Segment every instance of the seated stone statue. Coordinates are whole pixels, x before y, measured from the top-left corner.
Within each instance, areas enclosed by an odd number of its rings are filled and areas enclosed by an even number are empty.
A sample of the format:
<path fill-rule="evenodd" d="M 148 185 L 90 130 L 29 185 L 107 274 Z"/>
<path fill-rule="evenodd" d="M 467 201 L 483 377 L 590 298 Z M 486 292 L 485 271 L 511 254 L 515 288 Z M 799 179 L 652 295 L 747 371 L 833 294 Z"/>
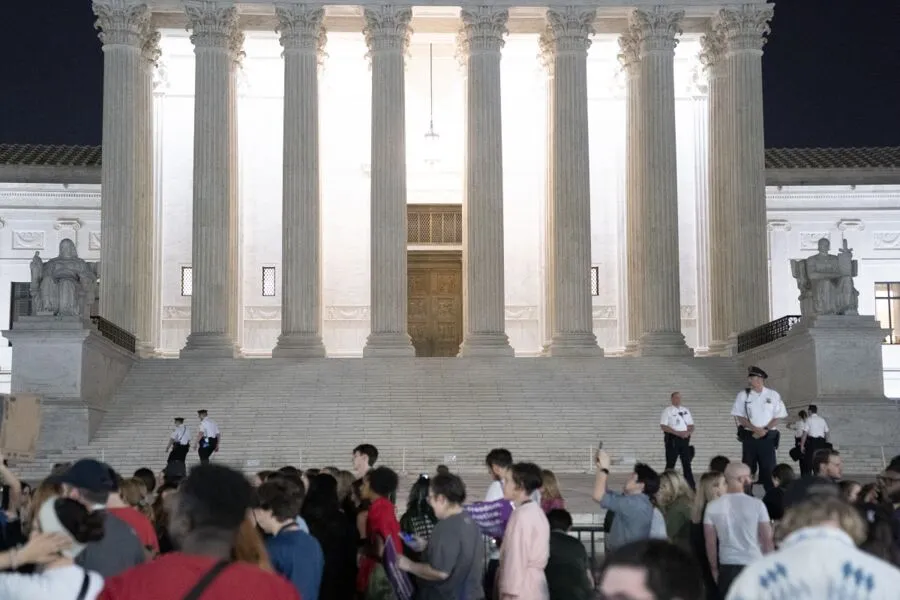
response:
<path fill-rule="evenodd" d="M 59 256 L 43 263 L 37 251 L 31 262 L 31 278 L 32 311 L 35 316 L 77 316 L 86 319 L 90 317 L 90 310 L 94 300 L 94 292 L 97 276 L 89 263 L 78 257 L 75 245 L 70 239 L 63 239 L 59 246 Z"/>
<path fill-rule="evenodd" d="M 853 277 L 857 276 L 858 262 L 852 259 L 852 250 L 848 248 L 846 238 L 838 255 L 829 254 L 830 242 L 828 238 L 821 238 L 818 242 L 818 253 L 806 259 L 791 259 L 792 273 L 800 290 L 801 316 L 836 315 L 858 315 L 858 293 L 853 284 Z"/>

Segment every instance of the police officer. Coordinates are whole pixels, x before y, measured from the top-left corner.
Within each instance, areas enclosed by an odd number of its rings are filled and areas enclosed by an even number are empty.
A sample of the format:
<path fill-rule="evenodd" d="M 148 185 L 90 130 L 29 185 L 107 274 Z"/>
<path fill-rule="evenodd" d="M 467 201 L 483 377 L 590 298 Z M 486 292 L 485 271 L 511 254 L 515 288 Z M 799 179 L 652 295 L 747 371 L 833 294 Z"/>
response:
<path fill-rule="evenodd" d="M 817 405 L 808 405 L 808 417 L 804 424 L 800 445 L 802 454 L 801 463 L 801 470 L 804 475 L 809 474 L 814 475 L 812 468 L 813 459 L 816 451 L 828 448 L 828 439 L 830 431 L 827 421 L 817 414 Z"/>
<path fill-rule="evenodd" d="M 738 436 L 742 443 L 742 462 L 746 464 L 754 471 L 758 468 L 758 480 L 767 492 L 773 488 L 772 473 L 776 463 L 776 451 L 779 435 L 776 427 L 779 420 L 788 417 L 787 411 L 778 392 L 765 387 L 766 372 L 753 365 L 748 371 L 749 387 L 738 393 L 731 413 L 739 424 Z"/>
<path fill-rule="evenodd" d="M 208 412 L 202 409 L 198 411 L 200 423 L 197 440 L 198 452 L 201 464 L 208 464 L 211 455 L 218 451 L 221 437 L 220 431 L 216 423 L 208 417 Z"/>
<path fill-rule="evenodd" d="M 664 441 L 666 460 L 666 470 L 673 469 L 678 459 L 680 459 L 685 479 L 692 489 L 696 488 L 691 466 L 692 456 L 692 448 L 690 444 L 690 438 L 694 430 L 694 423 L 690 411 L 682 405 L 680 392 L 673 392 L 670 397 L 671 404 L 662 411 L 660 422 L 660 427 L 664 434 Z"/>
<path fill-rule="evenodd" d="M 175 427 L 170 437 L 166 450 L 169 453 L 167 463 L 178 462 L 186 462 L 186 457 L 190 447 L 191 438 L 189 428 L 184 423 L 184 418 L 178 417 L 174 419 Z"/>

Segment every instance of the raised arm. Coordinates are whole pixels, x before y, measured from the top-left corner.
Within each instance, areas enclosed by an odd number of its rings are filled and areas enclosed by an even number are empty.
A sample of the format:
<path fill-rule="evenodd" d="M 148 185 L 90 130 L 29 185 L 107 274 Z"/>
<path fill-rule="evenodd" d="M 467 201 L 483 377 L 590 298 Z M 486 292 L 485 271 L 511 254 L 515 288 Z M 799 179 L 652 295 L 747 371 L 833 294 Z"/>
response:
<path fill-rule="evenodd" d="M 17 477 L 5 464 L 4 457 L 0 453 L 0 479 L 8 486 L 10 491 L 9 496 L 9 502 L 8 511 L 15 512 L 18 508 L 21 501 L 22 488 L 20 480 Z"/>

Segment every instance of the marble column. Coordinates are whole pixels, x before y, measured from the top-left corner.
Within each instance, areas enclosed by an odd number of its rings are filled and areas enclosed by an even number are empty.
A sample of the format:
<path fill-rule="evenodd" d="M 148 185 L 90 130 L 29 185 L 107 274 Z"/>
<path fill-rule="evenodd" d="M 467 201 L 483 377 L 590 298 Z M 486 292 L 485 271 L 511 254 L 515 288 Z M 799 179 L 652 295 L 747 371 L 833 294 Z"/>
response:
<path fill-rule="evenodd" d="M 639 161 L 642 254 L 642 333 L 638 349 L 641 356 L 688 356 L 693 353 L 687 346 L 681 330 L 677 180 L 674 84 L 674 51 L 680 31 L 679 24 L 685 13 L 660 6 L 631 11 L 629 23 L 640 42 L 640 59 L 639 110 L 641 114 L 641 137 Z"/>
<path fill-rule="evenodd" d="M 160 33 L 148 27 L 142 48 L 142 61 L 138 87 L 136 91 L 138 106 L 138 154 L 141 158 L 137 164 L 138 193 L 134 227 L 135 242 L 134 293 L 136 350 L 141 357 L 155 356 L 154 321 L 160 315 L 154 312 L 155 278 L 154 262 L 156 242 L 156 230 L 159 225 L 156 220 L 154 184 L 153 115 L 153 104 L 154 72 L 161 53 L 159 47 Z"/>
<path fill-rule="evenodd" d="M 719 31 L 712 29 L 701 38 L 701 60 L 707 72 L 709 104 L 708 200 L 709 244 L 710 343 L 708 353 L 712 355 L 725 355 L 732 322 L 732 275 L 730 264 L 734 250 L 731 246 L 733 235 L 731 231 L 731 218 L 734 212 L 733 197 L 729 183 L 728 165 L 734 159 L 731 152 L 729 120 L 728 83 L 726 79 L 725 50 L 724 38 Z"/>
<path fill-rule="evenodd" d="M 642 261 L 643 247 L 641 240 L 642 210 L 641 203 L 640 153 L 642 132 L 640 98 L 640 39 L 633 29 L 629 29 L 619 37 L 620 50 L 619 59 L 626 76 L 626 237 L 625 250 L 626 254 L 627 318 L 627 342 L 625 348 L 626 354 L 632 355 L 636 353 L 640 338 L 643 333 L 642 308 Z"/>
<path fill-rule="evenodd" d="M 150 160 L 139 140 L 143 130 L 141 114 L 142 104 L 140 100 L 146 69 L 143 52 L 150 23 L 150 12 L 147 5 L 126 0 L 95 0 L 92 4 L 104 54 L 102 151 L 104 158 L 101 170 L 101 206 L 100 312 L 103 317 L 130 332 L 138 334 L 135 300 L 137 289 L 137 234 L 135 224 L 142 193 L 141 165 Z"/>
<path fill-rule="evenodd" d="M 192 255 L 193 287 L 191 301 L 191 331 L 181 357 L 235 357 L 238 353 L 235 336 L 238 305 L 236 291 L 238 268 L 236 150 L 236 95 L 235 78 L 239 60 L 242 55 L 243 33 L 239 30 L 237 10 L 231 2 L 188 1 L 185 7 L 192 34 L 191 39 L 195 49 L 194 172 L 193 176 Z"/>
<path fill-rule="evenodd" d="M 459 37 L 461 58 L 464 62 L 466 75 L 466 184 L 463 205 L 464 234 L 463 241 L 463 266 L 466 284 L 464 289 L 465 333 L 459 356 L 513 356 L 505 330 L 502 136 L 501 117 L 501 80 L 500 61 L 508 17 L 508 10 L 485 6 L 461 8 L 462 26 Z"/>
<path fill-rule="evenodd" d="M 321 292 L 321 243 L 319 171 L 319 115 L 318 66 L 324 50 L 326 35 L 323 25 L 324 7 L 320 5 L 280 4 L 275 6 L 281 43 L 284 48 L 285 79 L 283 161 L 282 258 L 282 332 L 273 351 L 273 357 L 310 358 L 326 356 L 321 334 L 322 309 Z"/>
<path fill-rule="evenodd" d="M 551 73 L 550 100 L 550 164 L 549 205 L 554 230 L 550 250 L 550 267 L 553 280 L 552 291 L 553 330 L 549 352 L 551 356 L 602 356 L 593 330 L 590 279 L 591 253 L 590 184 L 587 85 L 587 54 L 596 14 L 596 8 L 581 6 L 547 9 L 547 26 L 539 40 L 546 64 Z"/>
<path fill-rule="evenodd" d="M 411 33 L 409 25 L 412 15 L 411 6 L 364 6 L 365 26 L 363 32 L 368 46 L 372 73 L 371 190 L 371 291 L 370 323 L 371 331 L 363 351 L 364 357 L 409 357 L 415 354 L 407 330 L 407 199 L 405 125 L 405 58 Z"/>
<path fill-rule="evenodd" d="M 769 298 L 768 287 L 763 108 L 761 57 L 764 43 L 774 11 L 773 5 L 745 5 L 720 10 L 715 23 L 725 41 L 726 75 L 728 81 L 731 146 L 730 161 L 724 168 L 730 168 L 730 189 L 733 196 L 731 264 L 731 302 L 732 306 L 730 340 L 729 346 L 736 345 L 736 335 L 769 321 Z"/>

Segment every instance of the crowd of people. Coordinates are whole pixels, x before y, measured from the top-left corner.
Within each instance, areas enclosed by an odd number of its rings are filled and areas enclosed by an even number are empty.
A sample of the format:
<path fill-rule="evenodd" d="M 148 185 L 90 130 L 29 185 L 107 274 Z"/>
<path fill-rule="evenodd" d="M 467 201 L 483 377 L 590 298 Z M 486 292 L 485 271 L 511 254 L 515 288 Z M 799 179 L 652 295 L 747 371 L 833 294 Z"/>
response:
<path fill-rule="evenodd" d="M 594 558 L 570 532 L 573 522 L 556 475 L 530 462 L 515 462 L 507 449 L 491 449 L 484 462 L 491 481 L 484 500 L 469 499 L 463 479 L 442 466 L 414 481 L 404 510 L 396 506 L 399 475 L 386 466 L 376 466 L 379 450 L 367 443 L 353 449 L 353 471 L 330 467 L 302 471 L 289 465 L 249 477 L 224 465 L 206 462 L 188 471 L 181 460 L 173 460 L 158 474 L 145 467 L 126 479 L 108 465 L 90 458 L 55 466 L 51 474 L 32 489 L 3 464 L 0 469 L 5 491 L 0 531 L 0 598 L 7 600 L 240 599 L 305 600 L 587 600 L 594 598 L 634 600 L 894 599 L 900 585 L 900 456 L 868 485 L 842 480 L 840 454 L 832 448 L 818 449 L 810 463 L 811 473 L 798 477 L 788 463 L 773 468 L 772 486 L 761 500 L 752 495 L 751 467 L 719 455 L 696 481 L 696 492 L 679 470 L 661 472 L 638 462 L 620 492 L 609 488 L 610 455 L 598 450 L 593 498 L 606 513 L 604 555 Z"/>

